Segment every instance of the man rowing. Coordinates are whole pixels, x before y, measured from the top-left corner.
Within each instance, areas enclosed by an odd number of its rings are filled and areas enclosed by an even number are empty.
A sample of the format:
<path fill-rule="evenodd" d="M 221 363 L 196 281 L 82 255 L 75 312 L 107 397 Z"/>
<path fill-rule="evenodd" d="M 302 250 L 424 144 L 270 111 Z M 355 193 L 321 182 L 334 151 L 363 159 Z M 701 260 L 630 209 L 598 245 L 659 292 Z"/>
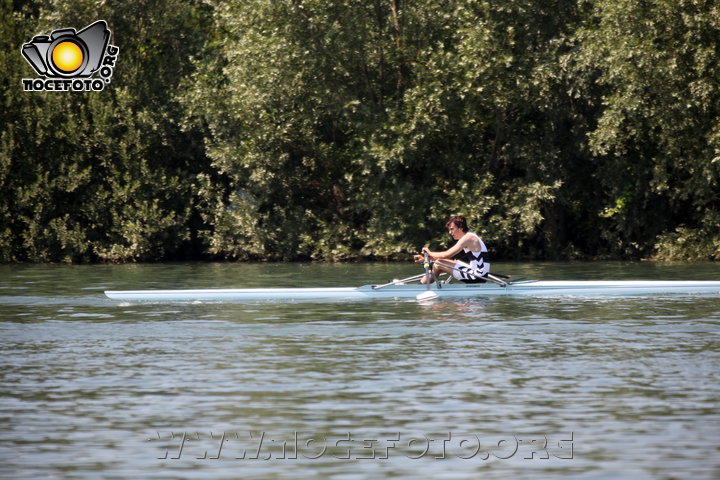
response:
<path fill-rule="evenodd" d="M 438 252 L 430 251 L 427 247 L 423 247 L 421 255 L 414 255 L 415 262 L 423 262 L 425 252 L 433 263 L 432 272 L 437 279 L 440 273 L 445 273 L 465 283 L 481 283 L 486 281 L 483 277 L 487 276 L 490 270 L 490 266 L 487 247 L 476 233 L 469 232 L 466 220 L 463 216 L 452 216 L 445 225 L 449 233 L 456 242 L 454 246 L 444 251 Z M 452 260 L 459 252 L 464 251 L 467 257 L 467 262 Z M 427 283 L 424 276 L 421 283 Z"/>

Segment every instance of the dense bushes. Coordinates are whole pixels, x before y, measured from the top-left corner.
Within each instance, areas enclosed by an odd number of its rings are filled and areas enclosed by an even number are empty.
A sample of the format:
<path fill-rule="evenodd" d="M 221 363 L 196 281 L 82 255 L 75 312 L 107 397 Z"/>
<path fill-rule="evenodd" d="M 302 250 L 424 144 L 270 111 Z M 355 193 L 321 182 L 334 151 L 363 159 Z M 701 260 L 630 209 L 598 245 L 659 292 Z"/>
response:
<path fill-rule="evenodd" d="M 191 0 L 23 2 L 0 0 L 0 96 L 4 108 L 0 147 L 0 261 L 141 261 L 179 258 L 308 259 L 397 258 L 427 243 L 445 244 L 444 221 L 449 214 L 462 213 L 502 258 L 667 258 L 720 259 L 720 46 L 720 11 L 713 1 L 689 0 L 502 1 L 282 0 L 195 1 Z M 19 53 L 24 41 L 67 25 L 80 28 L 99 19 L 107 19 L 120 52 L 112 83 L 103 92 L 22 92 L 21 78 L 35 75 Z"/>

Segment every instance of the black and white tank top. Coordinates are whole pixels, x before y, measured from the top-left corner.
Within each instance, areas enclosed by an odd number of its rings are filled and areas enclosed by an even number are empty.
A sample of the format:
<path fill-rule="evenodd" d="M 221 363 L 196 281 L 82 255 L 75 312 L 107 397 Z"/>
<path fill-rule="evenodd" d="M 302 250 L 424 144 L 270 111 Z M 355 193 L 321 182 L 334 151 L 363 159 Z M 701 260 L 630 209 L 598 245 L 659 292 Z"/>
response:
<path fill-rule="evenodd" d="M 471 235 L 475 236 L 480 246 L 480 251 L 472 251 L 466 248 L 463 249 L 467 257 L 467 262 L 475 271 L 480 273 L 481 276 L 486 276 L 490 269 L 489 257 L 487 247 L 477 234 L 469 232 Z"/>

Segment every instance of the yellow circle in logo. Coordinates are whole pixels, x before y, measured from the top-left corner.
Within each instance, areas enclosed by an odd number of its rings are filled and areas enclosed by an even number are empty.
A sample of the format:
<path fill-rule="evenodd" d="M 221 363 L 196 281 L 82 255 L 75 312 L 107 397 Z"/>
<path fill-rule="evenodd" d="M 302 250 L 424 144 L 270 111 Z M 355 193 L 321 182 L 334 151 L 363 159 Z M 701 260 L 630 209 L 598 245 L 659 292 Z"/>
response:
<path fill-rule="evenodd" d="M 52 53 L 52 60 L 55 66 L 64 72 L 70 73 L 80 68 L 83 62 L 83 55 L 82 51 L 78 45 L 69 41 L 64 41 L 55 46 Z"/>

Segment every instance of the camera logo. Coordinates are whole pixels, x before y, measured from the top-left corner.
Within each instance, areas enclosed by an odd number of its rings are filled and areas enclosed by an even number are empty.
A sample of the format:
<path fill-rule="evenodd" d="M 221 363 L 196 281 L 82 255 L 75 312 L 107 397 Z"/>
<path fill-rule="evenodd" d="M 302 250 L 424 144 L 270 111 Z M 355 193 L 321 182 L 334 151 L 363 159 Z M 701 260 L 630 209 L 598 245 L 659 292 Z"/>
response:
<path fill-rule="evenodd" d="M 22 47 L 21 53 L 37 73 L 46 78 L 22 79 L 24 91 L 102 91 L 106 83 L 110 83 L 119 48 L 109 44 L 111 33 L 104 20 L 100 20 L 78 32 L 73 28 L 55 29 L 49 36 L 43 35 L 36 36 Z M 97 72 L 100 78 L 91 78 Z"/>

